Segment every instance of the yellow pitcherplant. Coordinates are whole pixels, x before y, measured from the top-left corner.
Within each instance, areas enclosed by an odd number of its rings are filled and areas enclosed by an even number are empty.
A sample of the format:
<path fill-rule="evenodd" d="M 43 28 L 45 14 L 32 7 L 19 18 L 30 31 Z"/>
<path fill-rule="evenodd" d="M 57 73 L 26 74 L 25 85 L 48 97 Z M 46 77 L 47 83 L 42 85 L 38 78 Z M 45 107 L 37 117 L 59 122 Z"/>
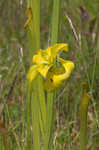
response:
<path fill-rule="evenodd" d="M 33 81 L 39 73 L 40 73 L 43 78 L 45 79 L 44 82 L 44 86 L 47 91 L 52 91 L 62 86 L 63 85 L 65 80 L 68 79 L 71 73 L 74 68 L 74 63 L 71 61 L 65 60 L 61 58 L 60 57 L 57 61 L 61 64 L 61 67 L 56 67 L 55 62 L 56 57 L 60 51 L 66 51 L 67 53 L 68 49 L 68 45 L 63 43 L 59 44 L 56 44 L 52 46 L 47 48 L 46 50 L 41 50 L 41 49 L 36 53 L 38 54 L 34 55 L 32 60 L 33 64 L 30 68 L 28 73 L 27 77 L 31 84 L 33 83 Z"/>

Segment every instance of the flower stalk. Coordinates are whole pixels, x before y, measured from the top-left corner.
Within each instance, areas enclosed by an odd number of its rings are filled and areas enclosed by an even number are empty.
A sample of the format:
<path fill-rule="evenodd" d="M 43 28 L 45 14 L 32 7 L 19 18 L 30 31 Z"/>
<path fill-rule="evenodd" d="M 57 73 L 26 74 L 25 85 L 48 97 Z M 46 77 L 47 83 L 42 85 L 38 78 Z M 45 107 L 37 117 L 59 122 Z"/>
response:
<path fill-rule="evenodd" d="M 90 100 L 90 96 L 88 95 L 86 91 L 87 89 L 87 85 L 85 82 L 83 85 L 82 98 L 81 105 L 80 109 L 81 107 L 80 112 L 81 110 L 80 119 L 80 150 L 87 150 L 87 146 L 86 148 L 87 142 L 87 119 L 88 109 L 88 105 Z"/>
<path fill-rule="evenodd" d="M 44 90 L 42 84 L 42 80 L 41 76 L 37 76 L 39 77 L 34 80 L 34 84 L 28 87 L 29 89 L 30 87 L 29 93 L 30 91 L 30 99 L 26 99 L 31 102 L 31 108 L 27 106 L 27 113 L 29 112 L 29 108 L 31 110 L 32 120 L 32 127 L 33 135 L 32 133 L 33 139 L 33 150 L 40 150 L 41 148 L 40 136 L 41 130 L 40 132 L 40 127 L 43 127 L 45 124 L 46 117 L 45 108 L 45 103 Z M 30 55 L 30 60 L 32 60 L 31 56 L 33 56 L 40 47 L 40 0 L 28 0 L 27 3 L 27 9 L 26 14 L 28 18 L 27 19 L 26 24 L 25 22 L 25 27 L 27 31 L 27 35 L 29 43 Z M 29 134 L 29 125 L 27 125 L 27 140 L 30 136 Z M 30 124 L 31 124 L 31 120 L 30 119 L 27 123 Z M 30 146 L 28 147 L 26 147 L 26 149 L 30 148 Z M 29 117 L 29 114 L 27 114 L 27 117 Z M 27 141 L 27 146 L 28 144 L 28 139 Z M 32 141 L 31 143 L 31 148 L 32 146 Z M 30 129 L 31 131 L 31 126 Z M 27 103 L 29 103 L 28 101 Z M 40 121 L 41 120 L 43 121 Z M 30 123 L 29 122 L 30 120 Z"/>
<path fill-rule="evenodd" d="M 53 112 L 53 108 L 54 94 L 52 92 L 48 92 L 50 93 L 47 93 L 47 106 L 48 110 L 47 114 L 49 114 L 49 120 L 50 120 L 49 124 L 47 119 L 46 123 L 47 121 L 47 127 L 46 131 L 50 131 L 47 133 L 45 134 L 47 134 L 46 137 L 47 138 L 45 146 L 45 150 L 48 150 L 48 146 L 49 146 L 49 150 L 52 150 L 52 142 L 51 144 L 52 138 L 52 131 L 53 127 L 52 126 L 53 122 L 53 118 L 52 116 Z M 60 0 L 54 0 L 53 9 L 52 24 L 51 40 L 51 45 L 55 44 L 56 42 L 57 44 L 58 36 L 58 31 L 59 17 L 59 6 Z M 50 146 L 49 144 L 50 142 Z"/>

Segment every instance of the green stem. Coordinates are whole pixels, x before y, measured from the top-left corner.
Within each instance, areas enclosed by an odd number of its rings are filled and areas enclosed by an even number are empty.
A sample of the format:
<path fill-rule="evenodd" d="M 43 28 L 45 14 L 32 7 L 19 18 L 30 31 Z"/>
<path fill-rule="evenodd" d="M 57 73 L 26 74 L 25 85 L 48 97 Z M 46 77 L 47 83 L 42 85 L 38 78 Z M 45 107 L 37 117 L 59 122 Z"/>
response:
<path fill-rule="evenodd" d="M 53 93 L 48 93 L 47 98 L 47 115 L 46 124 L 46 128 L 45 132 L 46 130 L 45 143 L 45 150 L 49 150 L 47 149 L 51 150 L 52 145 L 50 144 L 49 146 L 49 144 L 51 140 L 52 136 L 51 133 L 52 135 L 51 130 L 52 132 L 51 128 L 52 130 L 53 117 L 52 118 L 53 114 Z"/>
<path fill-rule="evenodd" d="M 48 92 L 50 93 L 47 93 L 47 113 L 46 117 L 47 115 L 46 124 L 46 134 L 45 139 L 46 137 L 45 142 L 45 149 L 43 150 L 49 150 L 47 149 L 51 150 L 52 148 L 52 142 L 51 144 L 52 138 L 52 132 L 53 126 L 52 128 L 53 124 L 53 116 L 52 118 L 53 114 L 53 108 L 54 94 L 52 92 Z M 52 27 L 51 38 L 51 45 L 55 44 L 56 42 L 57 44 L 58 36 L 58 32 L 59 16 L 59 4 L 60 0 L 54 0 L 53 7 L 52 23 Z"/>
<path fill-rule="evenodd" d="M 45 139 L 45 135 L 44 130 L 46 122 L 46 113 L 45 98 L 43 86 L 41 75 L 40 77 L 39 75 L 33 84 L 33 94 L 31 102 L 32 121 L 33 136 L 33 140 L 34 150 L 38 150 L 41 149 L 40 144 L 41 137 L 40 134 L 41 132 L 43 139 Z M 33 54 L 40 49 L 40 0 L 28 0 L 28 4 L 29 14 L 31 16 L 28 16 L 28 37 L 30 46 L 30 60 L 32 55 L 33 58 Z M 32 96 L 32 93 L 31 94 Z"/>
<path fill-rule="evenodd" d="M 41 132 L 42 138 L 45 143 L 45 136 L 46 122 L 46 108 L 45 99 L 45 95 L 43 86 L 43 82 L 41 77 L 39 74 L 38 79 L 38 90 L 39 104 L 40 108 L 39 115 L 39 120 Z"/>
<path fill-rule="evenodd" d="M 43 82 L 41 76 L 38 76 L 38 84 L 39 82 L 38 86 L 38 90 L 40 103 L 40 107 L 41 117 L 43 124 L 44 129 L 46 125 L 46 108 L 45 99 L 45 95 L 43 86 Z"/>
<path fill-rule="evenodd" d="M 51 45 L 55 44 L 56 42 L 57 44 L 58 36 L 58 31 L 59 17 L 59 12 L 60 0 L 54 0 L 53 5 L 53 9 L 52 22 L 52 28 L 51 41 Z"/>
<path fill-rule="evenodd" d="M 83 84 L 83 91 L 81 105 L 81 112 L 80 121 L 81 119 L 80 126 L 80 150 L 84 150 L 88 149 L 86 148 L 87 142 L 87 120 L 88 106 L 90 98 L 88 94 L 86 92 L 86 87 L 87 89 L 86 84 Z"/>
<path fill-rule="evenodd" d="M 35 40 L 36 44 L 35 42 L 36 48 L 37 51 L 40 47 L 40 0 L 32 0 L 31 5 L 33 17 L 33 24 L 34 22 L 33 26 L 34 24 L 33 28 L 34 26 L 33 31 L 35 36 Z"/>
<path fill-rule="evenodd" d="M 33 56 L 40 47 L 40 0 L 27 0 L 27 10 L 28 22 L 26 27 L 27 31 L 28 42 L 29 46 L 28 46 L 30 50 L 29 49 L 30 59 L 31 61 Z"/>
<path fill-rule="evenodd" d="M 37 81 L 33 81 L 35 82 L 33 86 L 33 92 L 31 93 L 32 95 L 31 103 L 32 117 L 32 123 L 33 137 L 33 150 L 40 150 L 41 149 L 40 144 L 40 135 L 39 120 L 39 112 L 40 110 L 39 105 L 38 92 L 37 88 L 38 90 L 37 84 L 36 86 Z"/>
<path fill-rule="evenodd" d="M 31 110 L 30 108 L 31 104 L 31 96 L 30 92 L 29 85 L 26 85 L 26 89 L 28 90 L 27 93 L 27 98 L 26 109 L 27 123 L 26 137 L 26 145 L 25 149 L 27 150 L 31 148 L 31 129 L 30 131 L 31 125 L 31 116 L 30 118 Z"/>

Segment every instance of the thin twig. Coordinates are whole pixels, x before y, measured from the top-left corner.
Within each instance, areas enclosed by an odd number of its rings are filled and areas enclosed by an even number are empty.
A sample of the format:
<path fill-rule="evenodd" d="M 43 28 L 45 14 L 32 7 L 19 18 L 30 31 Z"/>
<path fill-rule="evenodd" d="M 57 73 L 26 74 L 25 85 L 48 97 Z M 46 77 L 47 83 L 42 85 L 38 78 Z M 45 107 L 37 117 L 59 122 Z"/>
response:
<path fill-rule="evenodd" d="M 73 33 L 75 41 L 76 41 L 77 45 L 79 45 L 79 39 L 75 29 L 71 20 L 69 16 L 65 13 L 65 15 L 69 23 Z"/>

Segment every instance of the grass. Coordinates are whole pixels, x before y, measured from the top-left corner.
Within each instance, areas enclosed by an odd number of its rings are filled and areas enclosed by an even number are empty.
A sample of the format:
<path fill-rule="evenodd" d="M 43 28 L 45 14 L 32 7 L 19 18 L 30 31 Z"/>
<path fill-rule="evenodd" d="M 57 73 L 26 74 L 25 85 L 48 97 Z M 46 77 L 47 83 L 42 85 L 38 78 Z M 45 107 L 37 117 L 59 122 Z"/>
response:
<path fill-rule="evenodd" d="M 73 1 L 69 0 L 67 1 L 63 0 L 60 4 L 59 27 L 58 32 L 58 39 L 51 41 L 52 37 L 51 30 L 52 32 L 52 24 L 51 24 L 52 19 L 53 1 L 49 0 L 45 1 L 43 0 L 41 3 L 41 12 L 40 16 L 41 24 L 40 31 L 41 29 L 41 48 L 45 48 L 52 43 L 60 42 L 64 42 L 69 44 L 69 54 L 62 54 L 62 57 L 67 58 L 71 58 L 75 63 L 75 69 L 71 77 L 61 90 L 55 94 L 54 103 L 54 121 L 53 138 L 55 150 L 75 150 L 79 149 L 80 141 L 79 143 L 80 135 L 80 105 L 82 92 L 81 87 L 83 82 L 88 82 L 88 93 L 91 98 L 88 109 L 88 121 L 87 125 L 88 129 L 88 138 L 87 149 L 94 150 L 99 150 L 99 101 L 98 103 L 99 96 L 99 60 L 99 54 L 98 50 L 99 46 L 99 30 L 98 32 L 99 22 L 98 11 L 99 5 L 97 1 L 92 2 L 92 0 L 85 2 L 83 0 L 77 1 L 79 0 Z M 3 123 L 3 126 L 0 126 L 0 150 L 8 149 L 4 146 L 6 145 L 11 150 L 16 149 L 21 150 L 28 149 L 32 149 L 31 145 L 33 137 L 31 133 L 33 128 L 31 126 L 31 113 L 29 108 L 32 104 L 26 99 L 27 91 L 26 74 L 28 70 L 30 62 L 30 57 L 32 57 L 32 49 L 29 55 L 29 47 L 24 28 L 24 24 L 26 19 L 25 14 L 26 7 L 27 5 L 25 0 L 22 4 L 20 1 L 9 2 L 1 0 L 0 4 L 1 6 L 1 13 L 0 26 L 1 30 L 0 39 L 0 100 L 0 123 Z M 5 132 L 4 136 L 1 135 L 3 128 Z M 77 36 L 76 38 L 73 30 L 77 31 L 76 32 Z M 85 12 L 88 17 L 83 18 Z M 28 145 L 25 144 L 28 139 Z M 72 27 L 69 21 L 71 21 L 73 28 Z M 30 96 L 28 94 L 28 99 Z M 27 108 L 28 112 L 26 113 Z M 57 35 L 53 34 L 57 37 Z"/>

